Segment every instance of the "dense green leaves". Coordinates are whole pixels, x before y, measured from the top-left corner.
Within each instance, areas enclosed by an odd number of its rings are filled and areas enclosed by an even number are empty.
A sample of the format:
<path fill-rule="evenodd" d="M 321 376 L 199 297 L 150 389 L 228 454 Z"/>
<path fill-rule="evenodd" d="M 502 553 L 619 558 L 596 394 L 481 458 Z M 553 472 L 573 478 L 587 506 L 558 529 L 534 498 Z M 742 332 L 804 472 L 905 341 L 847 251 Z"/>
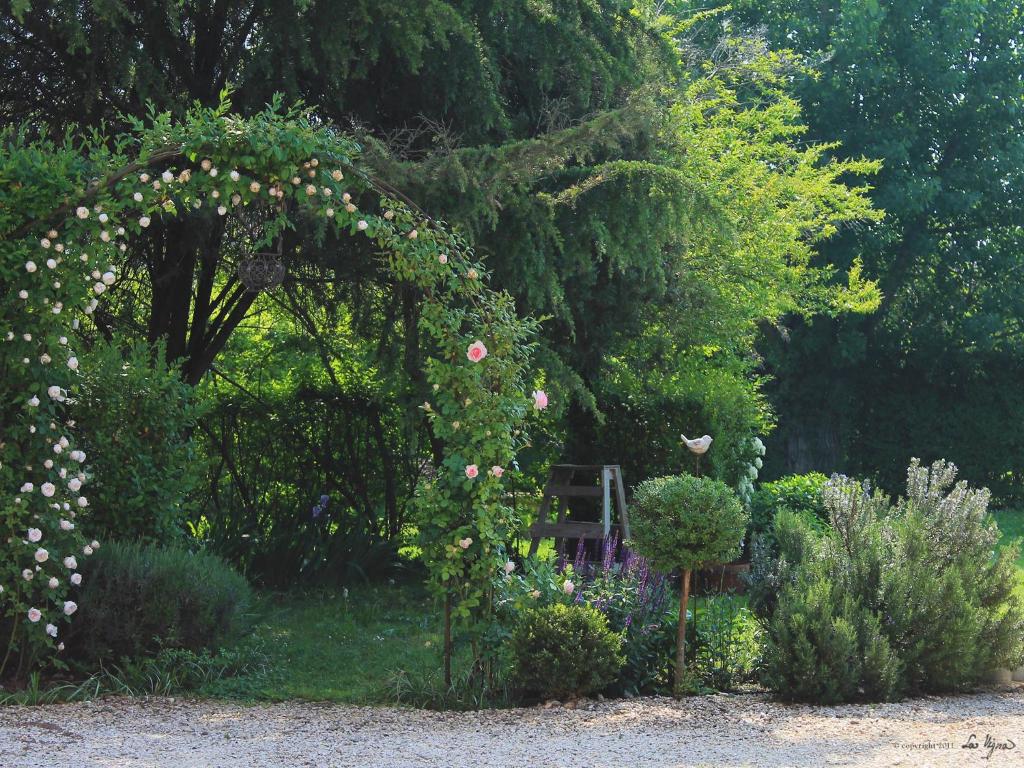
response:
<path fill-rule="evenodd" d="M 874 317 L 795 323 L 789 340 L 771 344 L 768 356 L 779 382 L 772 395 L 780 410 L 782 451 L 769 451 L 769 458 L 788 456 L 784 471 L 845 469 L 876 474 L 889 488 L 899 485 L 899 469 L 911 455 L 955 460 L 969 479 L 987 484 L 1001 497 L 1021 494 L 1020 459 L 1023 448 L 1018 431 L 1005 426 L 1019 422 L 1023 403 L 1017 393 L 1024 360 L 1021 327 L 1022 169 L 1024 165 L 1024 57 L 1021 52 L 1022 23 L 1019 4 L 1005 0 L 916 0 L 908 2 L 822 4 L 803 0 L 732 2 L 738 24 L 764 25 L 770 42 L 807 56 L 819 75 L 796 79 L 812 140 L 842 142 L 835 154 L 841 157 L 869 156 L 883 161 L 871 197 L 887 214 L 884 222 L 846 231 L 821 247 L 822 259 L 844 268 L 860 257 L 886 297 L 880 313 Z"/>
<path fill-rule="evenodd" d="M 632 523 L 633 535 L 632 545 L 662 572 L 699 569 L 707 565 L 731 562 L 737 553 L 749 517 L 733 490 L 721 482 L 705 477 L 679 475 L 646 480 L 637 487 Z"/>

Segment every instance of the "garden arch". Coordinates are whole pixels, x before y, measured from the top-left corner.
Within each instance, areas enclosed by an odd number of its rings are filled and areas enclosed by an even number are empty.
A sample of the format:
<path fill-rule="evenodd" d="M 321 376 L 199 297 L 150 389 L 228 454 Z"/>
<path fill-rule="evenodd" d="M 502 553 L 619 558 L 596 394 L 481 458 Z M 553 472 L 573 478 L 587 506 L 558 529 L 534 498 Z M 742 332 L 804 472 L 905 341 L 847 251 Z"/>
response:
<path fill-rule="evenodd" d="M 315 125 L 308 112 L 271 107 L 249 119 L 233 115 L 226 103 L 215 109 L 193 109 L 182 121 L 158 114 L 118 137 L 94 136 L 57 145 L 8 130 L 2 170 L 20 175 L 9 206 L 0 215 L 0 279 L 9 297 L 0 308 L 3 425 L 0 429 L 0 508 L 7 540 L 16 544 L 0 561 L 0 615 L 14 627 L 2 663 L 17 655 L 23 665 L 48 648 L 61 650 L 60 625 L 74 610 L 76 556 L 87 556 L 99 542 L 87 543 L 74 522 L 75 512 L 87 506 L 85 456 L 73 447 L 73 403 L 79 369 L 73 348 L 82 313 L 91 314 L 116 278 L 116 265 L 130 238 L 146 229 L 156 217 L 174 216 L 192 208 L 211 208 L 220 216 L 233 216 L 257 206 L 266 212 L 260 232 L 247 245 L 253 252 L 265 247 L 303 215 L 330 232 L 370 238 L 396 282 L 416 286 L 422 297 L 420 330 L 435 350 L 425 361 L 426 399 L 421 408 L 445 450 L 445 459 L 417 493 L 415 514 L 432 585 L 448 596 L 453 616 L 473 634 L 482 628 L 490 584 L 504 562 L 502 546 L 518 523 L 503 501 L 502 474 L 525 439 L 523 424 L 531 408 L 546 405 L 547 398 L 526 394 L 534 321 L 517 318 L 511 297 L 486 286 L 484 269 L 461 238 L 385 191 L 360 167 L 358 144 L 328 127 Z"/>

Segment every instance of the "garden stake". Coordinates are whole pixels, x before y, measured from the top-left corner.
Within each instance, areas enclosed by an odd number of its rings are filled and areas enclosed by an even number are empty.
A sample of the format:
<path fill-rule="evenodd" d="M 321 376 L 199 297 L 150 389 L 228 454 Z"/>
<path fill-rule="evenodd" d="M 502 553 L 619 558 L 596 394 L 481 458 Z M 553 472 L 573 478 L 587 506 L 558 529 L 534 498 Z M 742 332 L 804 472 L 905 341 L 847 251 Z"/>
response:
<path fill-rule="evenodd" d="M 675 676 L 675 689 L 677 695 L 681 695 L 684 677 L 685 663 L 686 612 L 689 598 L 691 569 L 684 569 L 681 574 L 681 587 L 680 610 L 677 639 L 677 652 Z"/>

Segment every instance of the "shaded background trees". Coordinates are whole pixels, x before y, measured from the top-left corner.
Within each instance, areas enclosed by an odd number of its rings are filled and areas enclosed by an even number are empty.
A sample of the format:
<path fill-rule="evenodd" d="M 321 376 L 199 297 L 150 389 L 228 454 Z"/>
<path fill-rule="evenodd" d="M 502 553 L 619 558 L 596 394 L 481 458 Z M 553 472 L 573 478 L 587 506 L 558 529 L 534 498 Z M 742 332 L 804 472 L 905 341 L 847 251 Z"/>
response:
<path fill-rule="evenodd" d="M 261 107 L 278 93 L 316 105 L 316 115 L 358 136 L 380 184 L 399 190 L 420 208 L 458 228 L 485 258 L 496 283 L 515 295 L 520 313 L 545 316 L 536 383 L 553 391 L 556 408 L 522 458 L 522 484 L 534 482 L 548 459 L 619 462 L 631 478 L 676 470 L 683 460 L 678 431 L 716 434 L 713 471 L 732 483 L 751 458 L 749 437 L 772 427 L 753 344 L 781 317 L 869 311 L 878 297 L 848 252 L 833 271 L 825 259 L 811 263 L 821 242 L 848 238 L 847 223 L 876 221 L 857 179 L 876 170 L 870 162 L 830 160 L 836 147 L 805 142 L 799 103 L 787 92 L 798 63 L 742 31 L 723 30 L 720 18 L 624 0 L 567 0 L 549 5 L 477 0 L 423 2 L 19 2 L 6 5 L 0 27 L 5 82 L 0 88 L 0 111 L 43 132 L 124 120 L 150 108 L 180 110 L 195 100 L 211 105 L 231 85 L 235 107 L 245 112 Z M 364 536 L 369 549 L 401 539 L 404 504 L 436 451 L 417 407 L 423 400 L 416 296 L 364 247 L 301 233 L 284 243 L 291 271 L 280 293 L 257 297 L 240 291 L 233 272 L 237 260 L 217 220 L 199 213 L 178 226 L 156 227 L 127 257 L 122 278 L 97 314 L 103 336 L 164 344 L 211 413 L 194 434 L 212 466 L 194 529 L 271 582 L 318 571 L 326 553 Z M 310 510 L 322 493 L 331 496 L 329 519 L 313 519 Z"/>
<path fill-rule="evenodd" d="M 768 334 L 763 346 L 774 381 L 767 391 L 779 414 L 779 430 L 771 440 L 766 460 L 774 473 L 815 470 L 873 474 L 889 488 L 898 488 L 902 468 L 911 454 L 929 462 L 942 456 L 955 462 L 969 481 L 989 485 L 1002 500 L 1019 499 L 1024 490 L 1021 462 L 1024 355 L 1021 254 L 1024 249 L 1022 181 L 1024 172 L 1024 57 L 1021 52 L 1022 23 L 1019 4 L 1005 1 L 819 2 L 741 0 L 731 4 L 737 24 L 762 27 L 770 43 L 805 54 L 820 75 L 797 79 L 797 89 L 812 139 L 841 141 L 838 156 L 867 156 L 883 160 L 871 197 L 887 213 L 885 221 L 846 230 L 820 247 L 820 260 L 843 267 L 860 257 L 885 294 L 881 309 L 873 315 L 786 321 L 787 334 Z"/>

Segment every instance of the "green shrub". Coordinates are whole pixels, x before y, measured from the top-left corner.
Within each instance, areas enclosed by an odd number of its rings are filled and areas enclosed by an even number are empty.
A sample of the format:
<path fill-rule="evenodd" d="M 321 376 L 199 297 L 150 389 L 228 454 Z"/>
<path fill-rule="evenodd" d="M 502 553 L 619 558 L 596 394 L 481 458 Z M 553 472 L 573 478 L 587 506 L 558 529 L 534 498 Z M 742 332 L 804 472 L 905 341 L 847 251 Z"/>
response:
<path fill-rule="evenodd" d="M 595 694 L 614 682 L 624 662 L 621 636 L 611 631 L 606 616 L 590 606 L 555 604 L 527 612 L 513 631 L 510 643 L 513 668 L 512 677 L 521 693 L 528 698 L 551 699 L 567 699 Z"/>
<path fill-rule="evenodd" d="M 822 702 L 889 699 L 900 695 L 959 690 L 975 685 L 996 668 L 1017 666 L 1024 655 L 1024 604 L 1012 593 L 1017 583 L 1015 547 L 997 549 L 998 531 L 987 511 L 988 492 L 955 482 L 956 467 L 941 461 L 925 469 L 915 460 L 909 468 L 907 496 L 896 503 L 854 481 L 834 477 L 823 491 L 832 527 L 820 534 L 808 534 L 794 516 L 780 516 L 775 523 L 781 550 L 775 581 L 778 591 L 775 609 L 764 614 L 768 628 L 763 683 L 784 698 Z"/>
<path fill-rule="evenodd" d="M 182 534 L 192 493 L 203 480 L 204 463 L 197 459 L 190 436 L 202 411 L 194 401 L 192 388 L 182 380 L 177 369 L 164 359 L 163 344 L 153 348 L 141 343 L 122 350 L 115 345 L 100 343 L 86 354 L 79 405 L 75 412 L 82 443 L 96 481 L 90 484 L 90 505 L 82 521 L 102 538 L 168 543 Z"/>
<path fill-rule="evenodd" d="M 503 573 L 495 583 L 495 602 L 497 618 L 487 639 L 491 647 L 496 647 L 509 638 L 522 613 L 555 603 L 589 605 L 607 617 L 609 629 L 621 636 L 624 662 L 615 681 L 606 689 L 606 693 L 617 696 L 662 693 L 670 690 L 673 652 L 677 620 L 668 577 L 653 571 L 643 557 L 626 550 L 621 561 L 613 560 L 618 539 L 609 539 L 603 544 L 604 559 L 593 564 L 580 561 L 559 568 L 554 561 L 529 557 L 512 573 Z M 567 594 L 563 586 L 567 580 L 575 584 L 571 594 Z"/>
<path fill-rule="evenodd" d="M 895 696 L 898 680 L 898 661 L 886 638 L 879 633 L 877 618 L 823 574 L 805 570 L 797 582 L 785 587 L 768 629 L 762 683 L 785 699 L 828 704 L 866 698 L 873 700 L 889 700 Z"/>
<path fill-rule="evenodd" d="M 137 658 L 169 649 L 184 649 L 196 652 L 217 647 L 235 635 L 243 625 L 252 597 L 249 585 L 244 578 L 215 556 L 136 543 L 113 543 L 104 547 L 82 565 L 83 581 L 80 605 L 81 620 L 75 623 L 68 650 L 75 657 L 89 663 L 104 659 Z"/>
<path fill-rule="evenodd" d="M 751 544 L 762 536 L 770 547 L 774 547 L 774 521 L 777 514 L 784 509 L 803 517 L 812 525 L 827 523 L 827 516 L 821 491 L 828 479 L 823 473 L 809 473 L 801 475 L 792 475 L 761 485 L 751 498 L 750 511 L 751 516 L 747 539 Z"/>

